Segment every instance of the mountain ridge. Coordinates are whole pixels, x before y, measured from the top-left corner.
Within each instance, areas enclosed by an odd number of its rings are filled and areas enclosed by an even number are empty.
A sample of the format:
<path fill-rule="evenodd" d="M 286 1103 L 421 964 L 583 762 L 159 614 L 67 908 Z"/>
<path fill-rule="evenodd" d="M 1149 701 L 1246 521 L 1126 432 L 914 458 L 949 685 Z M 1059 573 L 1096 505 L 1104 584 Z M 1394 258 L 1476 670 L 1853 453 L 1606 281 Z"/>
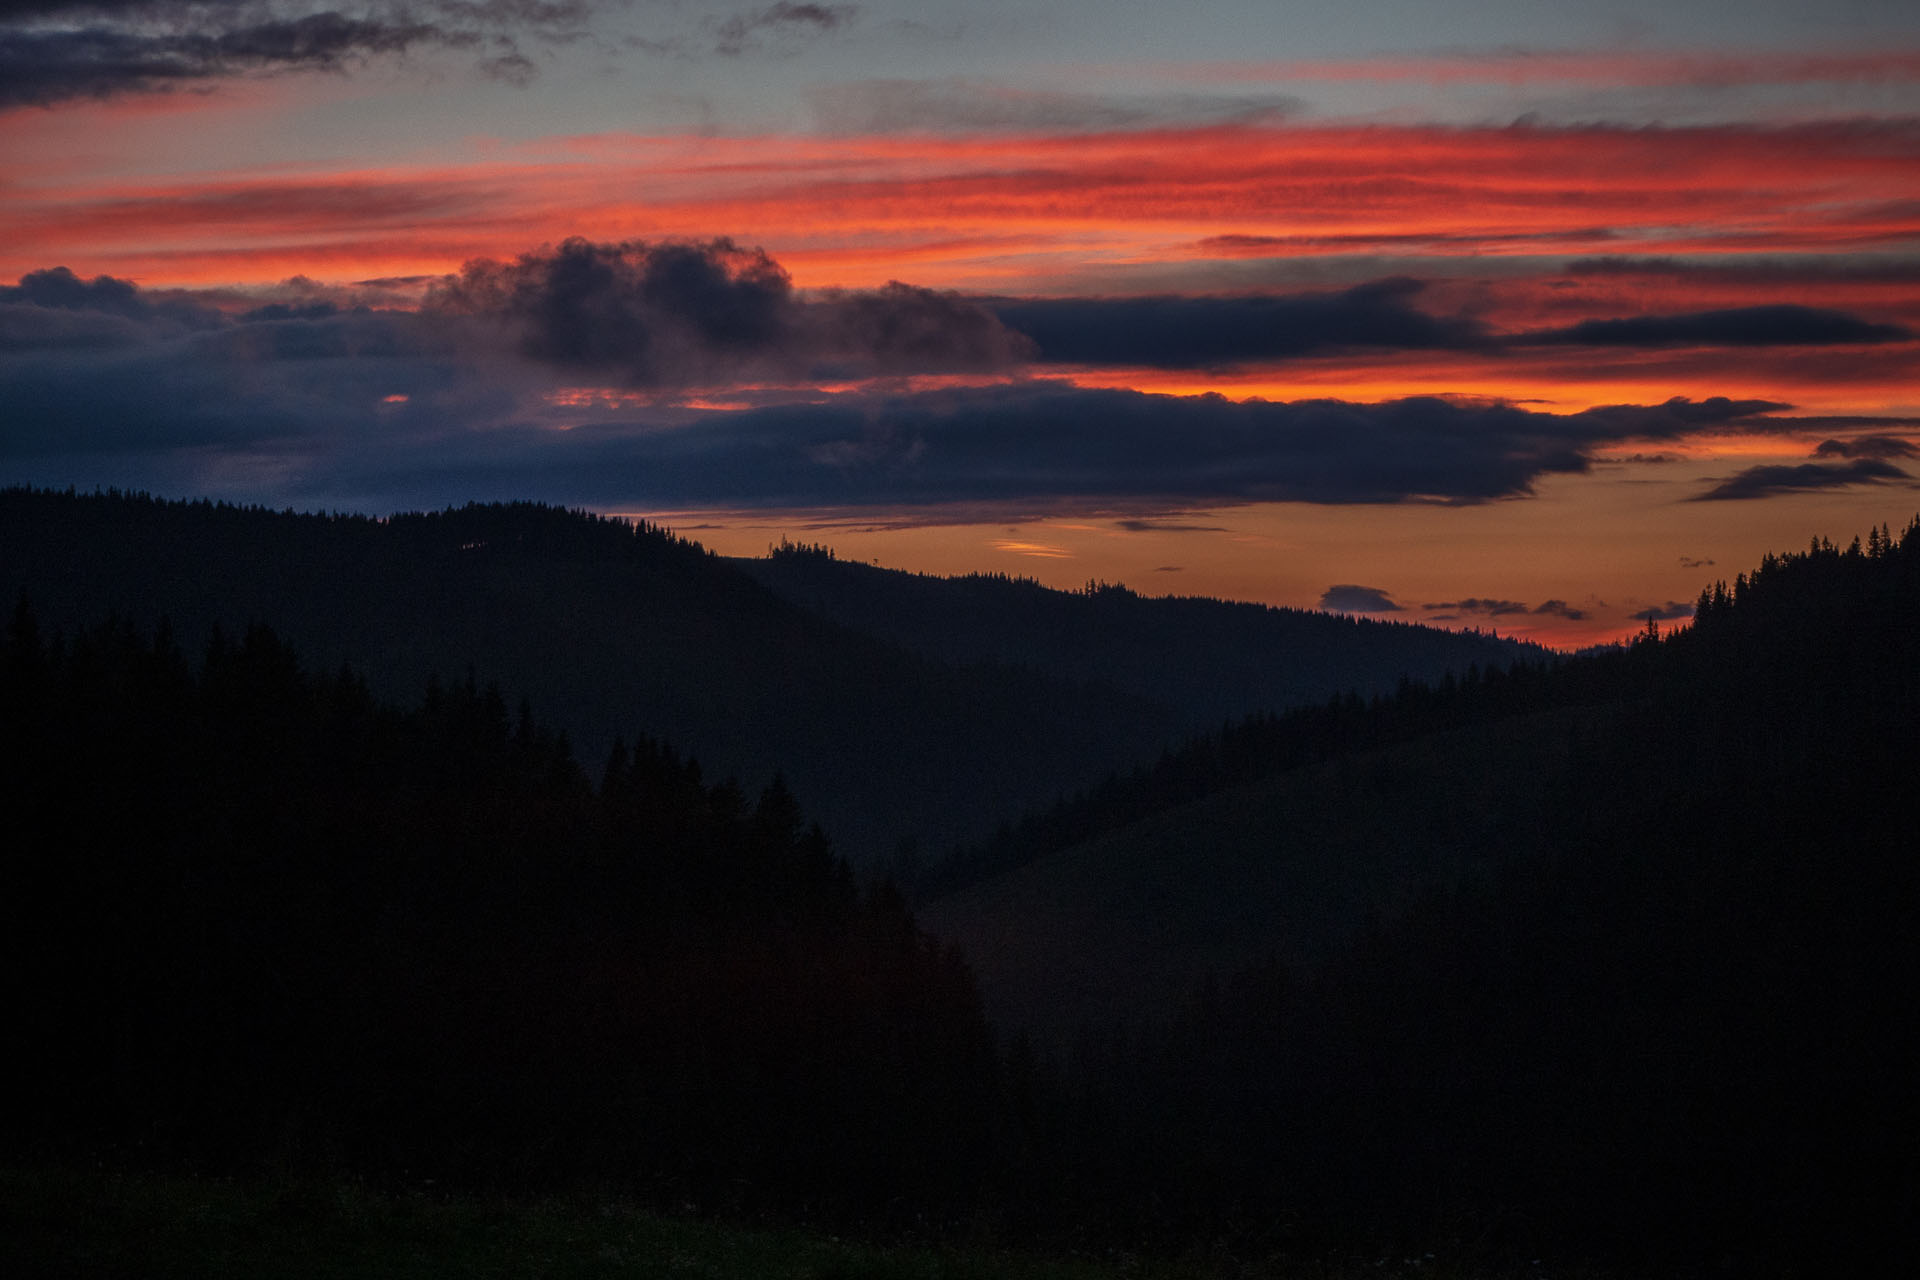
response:
<path fill-rule="evenodd" d="M 411 700 L 430 678 L 457 679 L 470 670 L 564 729 L 583 760 L 599 760 L 618 739 L 650 734 L 672 740 L 718 776 L 735 774 L 753 788 L 782 773 L 850 856 L 867 867 L 885 863 L 904 840 L 932 849 L 983 836 L 991 822 L 1149 757 L 1180 736 L 1192 716 L 1162 699 L 1063 667 L 930 652 L 781 596 L 743 568 L 663 529 L 531 503 L 479 505 L 378 519 L 161 499 L 114 492 L 91 495 L 12 489 L 0 493 L 0 592 L 25 592 L 48 625 L 84 626 L 113 611 L 147 626 L 166 616 L 185 645 L 201 645 L 216 624 L 237 635 L 253 620 L 273 625 L 319 668 L 351 664 L 384 696 Z M 888 613 L 891 596 L 875 595 L 865 613 Z"/>

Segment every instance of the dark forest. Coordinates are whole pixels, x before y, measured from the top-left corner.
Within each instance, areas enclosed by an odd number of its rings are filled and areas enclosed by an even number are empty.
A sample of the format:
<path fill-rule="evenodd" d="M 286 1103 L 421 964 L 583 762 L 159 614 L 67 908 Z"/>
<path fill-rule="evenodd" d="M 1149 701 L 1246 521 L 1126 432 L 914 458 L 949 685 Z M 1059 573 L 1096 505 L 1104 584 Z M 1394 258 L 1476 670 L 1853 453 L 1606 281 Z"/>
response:
<path fill-rule="evenodd" d="M 370 671 L 309 617 L 221 616 L 206 592 L 115 562 L 112 600 L 51 599 L 20 573 L 0 664 L 3 979 L 19 1080 L 0 1115 L 5 1162 L 18 1168 L 89 1164 L 247 1178 L 283 1174 L 527 1196 L 609 1184 L 654 1203 L 859 1233 L 1176 1252 L 1210 1240 L 1248 1256 L 1322 1258 L 1350 1249 L 1434 1250 L 1490 1266 L 1579 1257 L 1642 1274 L 1828 1274 L 1909 1248 L 1920 1200 L 1914 779 L 1920 704 L 1920 525 L 1775 557 L 1703 594 L 1692 625 L 1577 658 L 1483 647 L 1451 670 L 1364 681 L 1311 701 L 1268 701 L 1207 732 L 1121 685 L 1092 685 L 1019 655 L 933 654 L 782 596 L 669 535 L 546 508 L 492 508 L 379 522 L 16 491 L 13 506 L 125 537 L 121 552 L 272 527 L 286 550 L 363 543 L 401 594 L 424 562 L 467 573 L 449 545 L 514 541 L 593 581 L 610 557 L 644 564 L 677 681 L 708 653 L 704 684 L 659 700 L 685 714 L 731 680 L 793 760 L 764 778 L 732 756 L 717 765 L 637 710 L 615 735 L 498 678 L 515 638 Z M 1075 895 L 1124 921 L 1132 893 L 1224 904 L 1251 891 L 1191 849 L 1202 843 L 1270 866 L 1276 900 L 1343 905 L 1257 917 L 1231 950 L 1160 939 L 1154 962 L 1182 979 L 1151 999 L 1094 1001 L 987 952 L 994 930 L 1044 930 L 1034 903 Z M 887 766 L 907 739 L 940 741 L 916 758 L 949 808 L 896 806 L 859 838 L 918 853 L 848 859 L 794 777 Z M 1118 759 L 1015 741 L 1043 693 L 1078 731 L 1115 741 L 1085 707 L 1132 726 Z M 997 740 L 1027 768 L 1072 760 L 1018 795 L 995 791 Z M 641 644 L 573 616 L 583 644 L 555 664 Z M 968 793 L 971 768 L 990 781 L 972 827 L 941 818 Z M 839 684 L 856 717 L 819 710 Z"/>

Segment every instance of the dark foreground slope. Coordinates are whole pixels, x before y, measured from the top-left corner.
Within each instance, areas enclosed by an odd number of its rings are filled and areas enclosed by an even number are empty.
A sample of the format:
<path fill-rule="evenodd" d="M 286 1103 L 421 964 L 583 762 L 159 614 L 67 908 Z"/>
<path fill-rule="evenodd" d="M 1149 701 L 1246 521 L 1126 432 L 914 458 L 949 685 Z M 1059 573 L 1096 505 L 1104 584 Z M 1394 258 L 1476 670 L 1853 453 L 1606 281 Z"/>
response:
<path fill-rule="evenodd" d="M 1693 1265 L 1745 1274 L 1861 1274 L 1911 1254 L 1920 1196 L 1920 953 L 1916 805 L 1920 790 L 1920 523 L 1900 538 L 1767 560 L 1756 573 L 1705 597 L 1691 629 L 1543 674 L 1521 698 L 1508 680 L 1442 697 L 1416 690 L 1352 713 L 1348 741 L 1369 741 L 1424 700 L 1441 719 L 1433 736 L 1354 751 L 1342 744 L 1288 776 L 1247 783 L 973 889 L 963 936 L 1004 991 L 1019 975 L 988 955 L 1000 937 L 1027 938 L 1067 911 L 1084 966 L 1133 965 L 1156 945 L 1194 961 L 1199 916 L 1250 937 L 1259 923 L 1232 916 L 1249 894 L 1271 907 L 1268 957 L 1228 966 L 1172 1012 L 1124 1020 L 1125 991 L 1070 992 L 1050 1009 L 1026 1009 L 1075 1044 L 1058 1087 L 1082 1109 L 1064 1140 L 1082 1204 L 1133 1204 L 1191 1231 L 1225 1217 L 1418 1240 L 1469 1240 L 1494 1253 L 1593 1251 L 1657 1270 Z M 1323 907 L 1350 915 L 1343 937 L 1307 952 L 1296 937 L 1302 921 L 1324 930 Z M 1058 955 L 1023 956 L 1035 981 Z M 1076 1036 L 1056 1020 L 1092 1017 Z"/>
<path fill-rule="evenodd" d="M 1611 711 L 1589 708 L 1539 712 L 1485 725 L 1442 729 L 1389 745 L 1346 750 L 1105 824 L 1069 805 L 1031 821 L 1037 831 L 1079 819 L 1105 829 L 1054 848 L 1009 837 L 963 853 L 922 877 L 932 887 L 953 876 L 960 885 L 920 903 L 926 925 L 966 951 L 996 1021 L 1058 1049 L 1085 1028 L 1169 1015 L 1204 982 L 1257 962 L 1315 966 L 1371 922 L 1398 917 L 1424 890 L 1540 853 L 1558 821 L 1544 778 L 1567 769 L 1576 738 L 1607 722 Z M 1100 791 L 1116 802 L 1150 787 L 1125 776 Z M 1002 845 L 1032 859 L 991 875 Z"/>
<path fill-rule="evenodd" d="M 379 521 L 112 495 L 81 496 L 14 490 L 0 492 L 0 589 L 9 608 L 22 590 L 48 627 L 91 626 L 111 610 L 146 627 L 165 617 L 182 647 L 197 655 L 215 625 L 236 636 L 253 621 L 267 621 L 321 671 L 350 662 L 383 697 L 411 701 L 432 677 L 497 682 L 568 733 L 581 759 L 599 762 L 617 737 L 643 732 L 668 738 L 718 776 L 737 775 L 756 788 L 782 770 L 851 857 L 869 863 L 909 835 L 934 848 L 976 832 L 987 822 L 1157 750 L 1176 730 L 1176 716 L 1161 704 L 1019 668 L 958 665 L 926 658 L 783 601 L 723 560 L 658 530 L 530 504 L 479 507 Z"/>
<path fill-rule="evenodd" d="M 603 1183 L 652 1197 L 854 1220 L 955 1211 L 974 1202 L 991 1130 L 993 1047 L 964 969 L 919 934 L 896 896 L 860 893 L 849 870 L 778 784 L 753 801 L 654 742 L 614 756 L 596 788 L 552 736 L 486 689 L 440 688 L 409 711 L 382 704 L 351 674 L 311 676 L 274 635 L 259 628 L 197 661 L 118 622 L 50 641 L 23 609 L 0 644 L 0 978 L 12 1085 L 0 1103 L 0 1162 L 110 1163 L 538 1190 Z"/>
<path fill-rule="evenodd" d="M 1101 683 L 1172 708 L 1183 731 L 1209 729 L 1250 714 L 1312 703 L 1352 691 L 1368 694 L 1389 691 L 1404 677 L 1437 681 L 1444 673 L 1547 656 L 1538 647 L 1475 633 L 1196 597 L 1144 598 L 1120 586 L 1092 583 L 1084 592 L 1055 591 L 1030 580 L 980 574 L 949 578 L 887 569 L 839 559 L 826 549 L 787 543 L 764 558 L 734 560 L 742 570 L 783 598 L 865 633 L 876 635 L 945 663 L 989 663 L 1033 668 L 1073 682 Z"/>
<path fill-rule="evenodd" d="M 1912 1255 L 1920 1143 L 1915 732 L 1920 713 L 1920 524 L 1902 538 L 1778 559 L 1703 603 L 1692 629 L 1551 669 L 1339 703 L 1290 722 L 1311 758 L 1189 803 L 1212 806 L 1207 839 L 1242 847 L 1324 791 L 1377 800 L 1336 799 L 1287 859 L 1358 886 L 1350 917 L 1291 960 L 1282 899 L 1281 944 L 1153 1017 L 1120 1006 L 1052 1062 L 1018 1044 L 998 1053 L 964 967 L 920 934 L 895 896 L 861 892 L 782 787 L 751 801 L 652 741 L 612 759 L 595 787 L 551 735 L 484 688 L 444 684 L 411 711 L 384 705 L 351 675 L 313 675 L 264 630 L 210 646 L 203 660 L 119 622 L 55 643 L 22 612 L 0 651 L 0 985 L 16 1087 L 0 1105 L 0 1156 L 13 1167 L 121 1163 L 545 1188 L 588 1185 L 665 1203 L 1064 1242 L 1085 1253 L 1148 1247 L 1221 1259 L 1389 1257 L 1504 1262 L 1531 1276 L 1591 1253 L 1639 1275 L 1893 1275 Z M 1186 857 L 1163 877 L 1165 913 L 1255 935 L 1204 858 Z M 1108 928 L 1152 945 L 1150 910 Z M 1094 895 L 1099 858 L 1055 892 Z M 1145 818 L 1173 841 L 1185 809 Z M 1256 869 L 1228 850 L 1229 880 Z"/>

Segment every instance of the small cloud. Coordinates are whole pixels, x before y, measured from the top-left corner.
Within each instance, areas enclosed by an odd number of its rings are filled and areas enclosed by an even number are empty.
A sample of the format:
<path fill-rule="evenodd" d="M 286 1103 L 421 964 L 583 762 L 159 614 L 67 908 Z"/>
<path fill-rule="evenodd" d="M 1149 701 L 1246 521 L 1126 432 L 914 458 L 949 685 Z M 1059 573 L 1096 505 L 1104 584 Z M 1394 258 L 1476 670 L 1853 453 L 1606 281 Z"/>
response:
<path fill-rule="evenodd" d="M 1431 603 L 1421 606 L 1428 611 L 1446 610 L 1461 613 L 1470 613 L 1497 616 L 1512 614 L 1524 614 L 1530 612 L 1528 606 L 1518 601 L 1484 598 L 1469 598 L 1458 601 Z"/>
<path fill-rule="evenodd" d="M 1684 555 L 1679 558 L 1679 564 L 1684 568 L 1691 569 L 1713 566 L 1717 563 L 1713 558 L 1698 558 Z"/>
<path fill-rule="evenodd" d="M 1844 312 L 1787 304 L 1780 304 L 1690 313 L 1587 320 L 1562 329 L 1523 335 L 1521 342 L 1622 347 L 1828 345 L 1869 344 L 1905 341 L 1915 335 L 1903 326 L 1868 321 Z"/>
<path fill-rule="evenodd" d="M 1021 555 L 1040 558 L 1072 558 L 1072 553 L 1066 549 L 1052 545 L 1012 539 L 995 540 L 992 545 L 998 550 Z"/>
<path fill-rule="evenodd" d="M 1695 610 L 1695 604 L 1671 600 L 1659 605 L 1649 606 L 1630 615 L 1635 621 L 1650 621 L 1654 622 L 1678 620 L 1691 618 Z"/>
<path fill-rule="evenodd" d="M 1318 607 L 1326 611 L 1364 614 L 1404 612 L 1403 607 L 1394 602 L 1386 592 L 1376 588 L 1352 584 L 1338 584 L 1329 587 L 1320 598 Z"/>
<path fill-rule="evenodd" d="M 98 311 L 136 315 L 146 311 L 145 303 L 140 299 L 138 286 L 131 281 L 104 275 L 86 281 L 64 266 L 26 273 L 15 286 L 0 286 L 0 303 L 14 303 L 52 309 Z"/>
<path fill-rule="evenodd" d="M 1226 532 L 1226 527 L 1139 518 L 1128 518 L 1114 521 L 1115 527 L 1128 532 Z"/>
<path fill-rule="evenodd" d="M 1585 619 L 1586 612 L 1558 599 L 1550 599 L 1537 606 L 1530 607 L 1523 602 L 1504 599 L 1470 597 L 1455 601 L 1428 603 L 1421 606 L 1430 614 L 1429 621 L 1457 621 L 1466 616 L 1499 617 L 1517 615 L 1552 615 L 1574 620 Z"/>
<path fill-rule="evenodd" d="M 1825 466 L 1815 462 L 1790 465 L 1760 465 L 1747 468 L 1694 497 L 1690 501 L 1755 499 L 1781 494 L 1814 491 L 1912 478 L 1907 473 L 1887 462 L 1874 458 L 1863 458 L 1838 466 Z"/>
<path fill-rule="evenodd" d="M 1882 459 L 1920 456 L 1920 449 L 1906 439 L 1889 435 L 1869 435 L 1847 440 L 1831 438 L 1820 443 L 1811 456 L 1818 458 L 1833 458 L 1854 459 L 1865 458 Z"/>
<path fill-rule="evenodd" d="M 1152 571 L 1158 573 L 1175 573 L 1183 571 L 1183 566 L 1175 565 L 1156 566 Z"/>
<path fill-rule="evenodd" d="M 736 14 L 718 23 L 713 29 L 715 37 L 714 52 L 731 57 L 758 50 L 770 40 L 779 51 L 789 51 L 799 43 L 842 29 L 852 24 L 859 12 L 858 6 L 793 3 L 782 0 L 770 7 L 752 12 Z"/>

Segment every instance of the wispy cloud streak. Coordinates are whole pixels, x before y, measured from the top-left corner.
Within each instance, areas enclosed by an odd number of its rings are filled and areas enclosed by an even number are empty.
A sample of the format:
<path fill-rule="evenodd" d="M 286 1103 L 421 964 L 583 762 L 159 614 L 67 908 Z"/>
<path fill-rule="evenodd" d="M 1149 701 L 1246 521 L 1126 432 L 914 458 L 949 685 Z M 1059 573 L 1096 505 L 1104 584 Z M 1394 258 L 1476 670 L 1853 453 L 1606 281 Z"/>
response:
<path fill-rule="evenodd" d="M 1876 246 L 1909 248 L 1920 228 L 1910 177 L 1920 163 L 1920 124 L 1892 121 L 1786 127 L 1509 129 L 1269 127 L 1232 125 L 1049 136 L 1021 134 L 676 139 L 603 137 L 545 144 L 513 157 L 400 171 L 194 177 L 190 182 L 47 182 L 0 193 L 1 272 L 84 256 L 90 270 L 185 272 L 193 256 L 359 239 L 391 260 L 412 254 L 416 270 L 448 271 L 464 260 L 574 233 L 600 240 L 703 236 L 716 227 L 773 249 L 811 284 L 877 284 L 899 273 L 899 249 L 946 243 L 941 283 L 980 286 L 997 277 L 1044 289 L 1100 260 L 1144 262 L 1309 258 L 1339 252 L 1388 252 L 1399 237 L 1418 239 L 1421 253 L 1465 262 L 1534 253 L 1556 243 L 1588 255 L 1601 242 L 1642 254 L 1863 251 Z"/>
<path fill-rule="evenodd" d="M 413 5 L 375 1 L 339 8 L 272 0 L 223 0 L 195 5 L 166 0 L 11 0 L 0 12 L 0 109 L 155 92 L 231 77 L 297 71 L 337 72 L 375 58 L 401 55 L 418 48 L 447 48 L 472 52 L 487 75 L 521 84 L 535 75 L 535 64 L 521 51 L 520 39 L 565 40 L 580 36 L 591 10 L 589 0 L 421 0 Z"/>

